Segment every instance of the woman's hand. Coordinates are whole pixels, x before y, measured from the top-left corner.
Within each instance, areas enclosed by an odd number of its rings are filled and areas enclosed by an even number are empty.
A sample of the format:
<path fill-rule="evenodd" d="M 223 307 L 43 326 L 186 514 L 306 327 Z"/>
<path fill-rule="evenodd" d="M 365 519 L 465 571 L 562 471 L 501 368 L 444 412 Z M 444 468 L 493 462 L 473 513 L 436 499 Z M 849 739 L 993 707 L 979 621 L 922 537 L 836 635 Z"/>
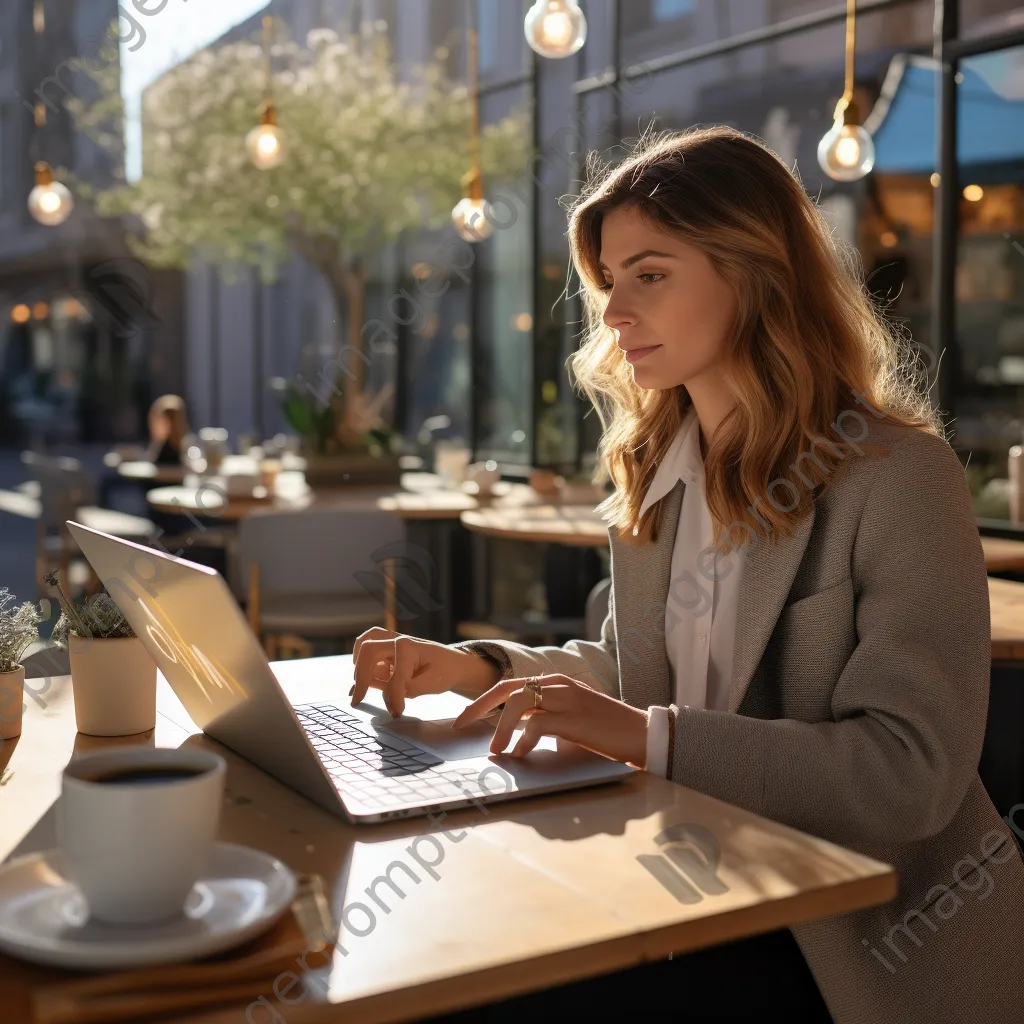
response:
<path fill-rule="evenodd" d="M 403 635 L 375 626 L 359 636 L 354 645 L 355 684 L 350 692 L 353 704 L 361 702 L 370 687 L 382 689 L 385 706 L 395 718 L 403 713 L 406 697 L 457 689 L 476 694 L 485 691 L 498 680 L 500 673 L 495 665 L 473 652 L 450 647 L 436 642 Z"/>
<path fill-rule="evenodd" d="M 534 707 L 534 692 L 525 687 L 526 679 L 509 679 L 498 682 L 478 698 L 453 721 L 453 728 L 459 728 L 479 719 L 503 702 L 505 706 L 498 723 L 490 748 L 492 754 L 504 751 L 516 728 L 526 716 L 525 731 L 510 754 L 519 758 L 534 748 L 542 736 L 549 735 L 569 740 L 607 757 L 643 768 L 646 760 L 648 714 L 565 675 L 551 674 L 533 677 L 541 687 L 539 708 Z"/>

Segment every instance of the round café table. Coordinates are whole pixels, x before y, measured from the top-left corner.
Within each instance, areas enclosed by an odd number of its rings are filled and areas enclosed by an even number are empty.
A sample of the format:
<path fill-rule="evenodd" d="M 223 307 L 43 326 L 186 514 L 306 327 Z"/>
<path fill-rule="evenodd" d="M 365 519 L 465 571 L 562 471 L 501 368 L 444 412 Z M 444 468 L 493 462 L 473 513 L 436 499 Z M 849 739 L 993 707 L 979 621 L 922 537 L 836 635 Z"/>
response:
<path fill-rule="evenodd" d="M 202 479 L 192 474 L 186 475 L 181 484 L 155 488 L 147 492 L 147 503 L 158 512 L 209 518 L 224 522 L 236 522 L 257 510 L 300 511 L 311 506 L 314 500 L 314 493 L 305 482 L 304 474 L 297 471 L 283 471 L 278 476 L 272 493 L 262 486 L 256 487 L 247 495 L 231 495 L 223 479 L 212 477 Z"/>
<path fill-rule="evenodd" d="M 492 538 L 524 541 L 580 549 L 600 549 L 609 547 L 608 525 L 595 510 L 596 502 L 587 505 L 541 502 L 517 505 L 497 503 L 460 513 L 460 522 L 474 536 L 472 600 L 473 622 L 464 624 L 471 637 L 485 624 L 496 625 L 517 632 L 527 623 L 518 619 L 496 622 L 491 613 L 489 595 L 490 576 L 487 539 Z M 552 633 L 578 633 L 583 624 L 575 620 L 551 619 L 546 623 Z M 529 629 L 537 629 L 540 623 L 530 622 Z"/>
<path fill-rule="evenodd" d="M 609 543 L 607 524 L 591 506 L 579 505 L 539 504 L 514 507 L 504 506 L 481 507 L 463 512 L 460 517 L 462 523 L 469 530 L 482 535 L 541 543 L 551 543 L 579 547 L 607 547 Z"/>
<path fill-rule="evenodd" d="M 120 461 L 116 467 L 117 474 L 120 478 L 142 481 L 150 481 L 161 484 L 182 484 L 189 472 L 184 465 L 177 464 L 157 464 L 143 460 Z"/>
<path fill-rule="evenodd" d="M 998 572 L 1024 572 L 1024 541 L 1000 537 L 982 536 L 981 541 L 985 558 L 986 568 L 989 573 Z"/>
<path fill-rule="evenodd" d="M 428 473 L 404 473 L 401 481 L 403 489 L 380 497 L 375 501 L 378 509 L 400 517 L 405 525 L 406 540 L 413 554 L 426 555 L 425 565 L 436 575 L 429 586 L 436 599 L 410 622 L 403 623 L 402 631 L 444 643 L 456 641 L 455 623 L 460 617 L 460 606 L 472 590 L 470 541 L 460 522 L 460 515 L 475 509 L 497 505 L 523 506 L 539 500 L 535 491 L 526 484 L 499 481 L 490 492 L 482 494 L 476 484 L 467 482 L 457 487 L 445 484 L 441 477 Z M 418 591 L 420 584 L 403 581 L 402 574 L 408 571 L 406 565 L 395 563 L 396 585 Z"/>

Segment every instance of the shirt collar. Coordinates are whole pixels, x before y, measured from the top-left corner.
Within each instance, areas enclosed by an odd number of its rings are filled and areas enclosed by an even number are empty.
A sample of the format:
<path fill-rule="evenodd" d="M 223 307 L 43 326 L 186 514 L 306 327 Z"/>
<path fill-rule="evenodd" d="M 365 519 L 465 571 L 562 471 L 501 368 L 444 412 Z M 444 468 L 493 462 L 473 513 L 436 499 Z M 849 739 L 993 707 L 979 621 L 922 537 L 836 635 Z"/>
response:
<path fill-rule="evenodd" d="M 699 422 L 695 410 L 691 407 L 657 469 L 640 508 L 640 515 L 670 492 L 680 479 L 689 484 L 702 479 L 704 470 L 699 441 Z"/>

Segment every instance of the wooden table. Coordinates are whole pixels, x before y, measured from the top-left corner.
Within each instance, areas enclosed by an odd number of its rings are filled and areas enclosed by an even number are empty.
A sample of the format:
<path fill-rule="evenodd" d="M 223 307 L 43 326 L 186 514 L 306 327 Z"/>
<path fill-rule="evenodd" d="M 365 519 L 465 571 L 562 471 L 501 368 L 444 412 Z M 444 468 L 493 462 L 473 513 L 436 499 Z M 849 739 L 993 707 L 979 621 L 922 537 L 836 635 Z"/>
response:
<path fill-rule="evenodd" d="M 143 460 L 120 461 L 115 468 L 118 476 L 125 479 L 143 481 L 150 481 L 163 484 L 181 484 L 189 472 L 184 465 L 168 464 L 158 464 Z"/>
<path fill-rule="evenodd" d="M 988 582 L 990 602 L 992 654 L 992 660 L 1024 661 L 1024 583 L 1010 581 L 989 577 Z"/>
<path fill-rule="evenodd" d="M 503 635 L 518 635 L 526 620 L 518 619 L 497 619 L 492 615 L 489 587 L 490 575 L 487 538 L 494 538 L 560 545 L 572 548 L 606 549 L 609 543 L 607 522 L 594 510 L 599 501 L 586 505 L 542 501 L 519 507 L 493 505 L 463 512 L 460 517 L 462 525 L 474 534 L 472 600 L 472 621 L 460 623 L 460 631 L 464 637 L 477 638 L 504 634 L 494 632 L 493 626 L 512 632 Z M 557 642 L 557 635 L 581 634 L 582 620 L 556 620 L 544 623 L 530 622 L 530 628 L 534 630 L 546 626 L 550 642 Z"/>
<path fill-rule="evenodd" d="M 180 485 L 155 488 L 147 492 L 147 501 L 152 508 L 163 513 L 212 518 L 222 521 L 236 521 L 259 509 L 269 509 L 275 511 L 302 511 L 314 503 L 314 492 L 307 486 L 303 473 L 289 470 L 278 475 L 273 493 L 268 493 L 266 488 L 258 487 L 248 496 L 228 495 L 224 480 L 215 476 L 203 478 L 188 473 Z"/>
<path fill-rule="evenodd" d="M 161 679 L 156 745 L 200 745 L 225 754 L 229 767 L 220 838 L 265 849 L 299 871 L 323 874 L 341 930 L 331 970 L 309 975 L 310 995 L 300 1003 L 279 1008 L 287 1023 L 393 1021 L 426 1016 L 627 967 L 652 959 L 887 902 L 895 895 L 897 878 L 891 867 L 641 772 L 625 783 L 455 812 L 434 826 L 426 818 L 356 827 L 330 815 L 200 734 Z M 59 793 L 59 774 L 71 754 L 120 741 L 90 739 L 75 734 L 69 680 L 60 676 L 41 697 L 45 711 L 30 700 L 22 737 L 0 750 L 0 766 L 6 761 L 0 858 L 54 846 L 54 802 Z M 669 864 L 655 839 L 663 829 L 680 823 L 709 829 L 720 848 L 720 893 L 697 887 L 680 874 L 673 894 L 644 862 Z M 274 668 L 293 700 L 315 700 L 346 693 L 351 680 L 351 657 L 280 663 Z M 0 956 L 5 1021 L 27 1022 L 29 991 L 61 974 Z M 247 1005 L 172 1019 L 207 1024 L 243 1024 Z M 415 883 L 394 862 L 417 868 L 410 847 L 435 864 L 436 880 L 417 869 Z M 390 911 L 377 910 L 373 925 L 356 904 L 379 908 L 366 892 L 377 881 L 375 892 Z M 383 882 L 388 868 L 405 893 L 401 898 Z M 264 1008 L 247 1020 L 277 1019 Z"/>
<path fill-rule="evenodd" d="M 499 507 L 480 508 L 461 513 L 461 520 L 468 530 L 488 536 L 544 543 L 552 543 L 584 547 L 607 547 L 609 543 L 607 524 L 591 505 L 538 504 L 533 506 L 515 508 Z"/>
<path fill-rule="evenodd" d="M 1024 572 L 1024 541 L 998 537 L 982 536 L 981 539 L 986 565 L 987 572 Z"/>
<path fill-rule="evenodd" d="M 420 518 L 429 519 L 457 518 L 463 510 L 476 508 L 482 501 L 468 490 L 448 487 L 436 474 L 420 472 L 403 472 L 399 487 L 392 485 L 353 484 L 342 487 L 311 489 L 301 471 L 289 470 L 278 474 L 273 494 L 259 486 L 249 497 L 226 495 L 224 480 L 213 476 L 204 479 L 192 474 L 179 486 L 154 488 L 147 493 L 147 500 L 152 507 L 163 512 L 204 516 L 233 521 L 261 511 L 300 512 L 313 508 L 339 507 L 354 508 L 378 508 L 406 519 Z M 526 501 L 525 492 L 533 493 L 527 486 L 504 483 L 496 489 L 495 500 Z"/>
<path fill-rule="evenodd" d="M 990 599 L 992 664 L 991 668 L 987 727 L 979 767 L 979 771 L 987 791 L 1002 815 L 1008 814 L 1013 807 L 1024 802 L 1024 583 L 988 577 Z"/>
<path fill-rule="evenodd" d="M 499 482 L 490 494 L 480 495 L 471 483 L 458 488 L 447 485 L 439 475 L 423 472 L 403 472 L 399 489 L 392 485 L 361 485 L 311 490 L 301 472 L 280 472 L 273 495 L 260 488 L 250 497 L 226 496 L 222 481 L 214 477 L 204 480 L 192 475 L 180 486 L 154 488 L 146 496 L 153 510 L 231 525 L 250 515 L 265 513 L 299 513 L 312 509 L 337 508 L 356 510 L 376 508 L 404 519 L 408 543 L 426 554 L 437 570 L 437 609 L 427 611 L 407 628 L 418 635 L 448 643 L 456 639 L 454 624 L 458 617 L 457 595 L 470 589 L 470 579 L 455 579 L 460 566 L 469 562 L 468 543 L 462 552 L 458 537 L 461 513 L 482 509 L 503 510 L 514 518 L 524 509 L 533 506 L 543 507 L 546 500 L 526 484 Z"/>

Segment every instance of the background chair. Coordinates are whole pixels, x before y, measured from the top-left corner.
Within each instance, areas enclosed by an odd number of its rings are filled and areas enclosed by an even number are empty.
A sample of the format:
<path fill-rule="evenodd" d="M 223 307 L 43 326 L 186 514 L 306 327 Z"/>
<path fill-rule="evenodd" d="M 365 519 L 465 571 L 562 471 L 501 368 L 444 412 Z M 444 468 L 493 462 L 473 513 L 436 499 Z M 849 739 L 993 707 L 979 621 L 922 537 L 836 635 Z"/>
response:
<path fill-rule="evenodd" d="M 399 558 L 405 538 L 404 523 L 397 517 L 375 510 L 316 509 L 298 513 L 255 513 L 240 521 L 237 551 L 236 594 L 245 601 L 250 624 L 272 659 L 287 649 L 304 656 L 310 653 L 309 638 L 352 638 L 375 625 L 400 628 L 395 611 L 397 596 L 388 562 Z"/>
<path fill-rule="evenodd" d="M 56 568 L 67 586 L 74 590 L 85 588 L 96 589 L 91 570 L 80 553 L 65 524 L 68 519 L 123 539 L 145 544 L 151 544 L 157 533 L 156 527 L 147 519 L 100 507 L 96 504 L 97 482 L 82 463 L 75 459 L 27 451 L 22 453 L 22 462 L 37 487 L 39 506 L 36 535 L 36 583 L 39 588 L 46 571 Z"/>

